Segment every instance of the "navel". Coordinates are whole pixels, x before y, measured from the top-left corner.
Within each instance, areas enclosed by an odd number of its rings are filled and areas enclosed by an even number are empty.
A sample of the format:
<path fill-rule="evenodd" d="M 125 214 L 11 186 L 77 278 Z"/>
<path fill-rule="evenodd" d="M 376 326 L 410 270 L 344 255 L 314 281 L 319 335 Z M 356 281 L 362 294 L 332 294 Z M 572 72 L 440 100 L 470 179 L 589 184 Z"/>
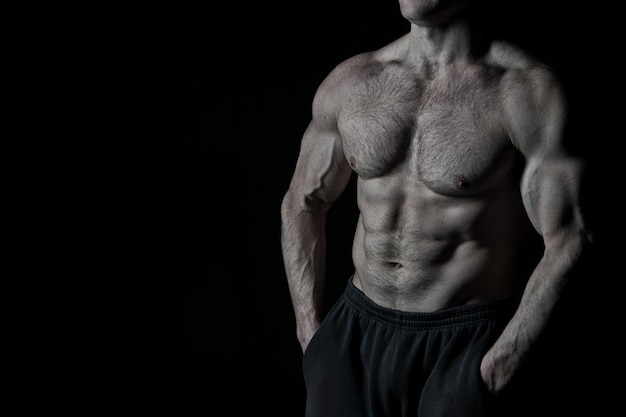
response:
<path fill-rule="evenodd" d="M 404 266 L 399 262 L 387 262 L 389 266 L 390 266 L 397 269 L 400 269 Z"/>
<path fill-rule="evenodd" d="M 454 185 L 458 190 L 462 190 L 468 188 L 470 184 L 468 180 L 462 175 L 455 175 L 454 178 Z"/>

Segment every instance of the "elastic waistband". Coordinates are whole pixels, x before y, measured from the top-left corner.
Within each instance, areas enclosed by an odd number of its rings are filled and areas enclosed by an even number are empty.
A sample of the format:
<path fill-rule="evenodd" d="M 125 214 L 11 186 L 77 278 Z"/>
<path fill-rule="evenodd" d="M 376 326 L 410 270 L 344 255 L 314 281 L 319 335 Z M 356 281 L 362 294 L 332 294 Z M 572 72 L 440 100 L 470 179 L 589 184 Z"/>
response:
<path fill-rule="evenodd" d="M 343 295 L 347 303 L 360 312 L 372 318 L 386 323 L 393 326 L 411 329 L 429 329 L 468 324 L 479 321 L 496 321 L 510 318 L 517 305 L 517 300 L 513 298 L 462 305 L 431 312 L 410 312 L 392 309 L 381 306 L 374 302 L 355 286 L 350 278 Z"/>

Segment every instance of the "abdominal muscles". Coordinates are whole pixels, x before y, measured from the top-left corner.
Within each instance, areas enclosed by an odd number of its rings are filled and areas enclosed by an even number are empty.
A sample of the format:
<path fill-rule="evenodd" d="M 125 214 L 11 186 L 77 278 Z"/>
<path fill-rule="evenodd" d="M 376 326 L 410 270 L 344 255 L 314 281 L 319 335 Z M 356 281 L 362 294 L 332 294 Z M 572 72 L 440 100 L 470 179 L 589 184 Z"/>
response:
<path fill-rule="evenodd" d="M 456 197 L 441 196 L 418 184 L 396 187 L 374 182 L 369 184 L 359 183 L 359 205 L 361 212 L 354 239 L 353 256 L 355 271 L 354 284 L 375 302 L 386 307 L 407 311 L 434 311 L 452 306 L 510 297 L 515 286 L 514 257 L 521 231 L 517 213 L 521 208 L 508 193 L 514 190 L 505 189 L 490 196 Z"/>

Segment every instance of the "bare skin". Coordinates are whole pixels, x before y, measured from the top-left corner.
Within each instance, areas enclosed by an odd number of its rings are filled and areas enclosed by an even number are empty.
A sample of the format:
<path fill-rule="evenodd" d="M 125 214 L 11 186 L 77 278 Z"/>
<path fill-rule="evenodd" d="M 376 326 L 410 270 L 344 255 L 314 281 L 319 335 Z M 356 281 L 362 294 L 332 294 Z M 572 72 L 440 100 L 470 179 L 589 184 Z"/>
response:
<path fill-rule="evenodd" d="M 357 175 L 357 202 L 360 212 L 353 244 L 354 284 L 376 303 L 386 307 L 406 311 L 430 312 L 448 307 L 514 296 L 519 245 L 531 225 L 541 235 L 546 251 L 527 281 L 517 312 L 482 361 L 481 373 L 488 388 L 495 394 L 507 385 L 547 326 L 565 284 L 590 241 L 580 209 L 579 192 L 584 163 L 566 152 L 567 105 L 562 89 L 550 70 L 512 45 L 485 39 L 465 10 L 467 1 L 448 2 L 400 0 L 401 13 L 411 24 L 410 33 L 379 50 L 354 56 L 337 66 L 321 84 L 313 100 L 312 119 L 303 136 L 295 171 L 281 208 L 283 257 L 296 318 L 298 339 L 304 352 L 321 321 L 325 268 L 325 225 L 327 212 L 346 187 L 352 175 Z"/>

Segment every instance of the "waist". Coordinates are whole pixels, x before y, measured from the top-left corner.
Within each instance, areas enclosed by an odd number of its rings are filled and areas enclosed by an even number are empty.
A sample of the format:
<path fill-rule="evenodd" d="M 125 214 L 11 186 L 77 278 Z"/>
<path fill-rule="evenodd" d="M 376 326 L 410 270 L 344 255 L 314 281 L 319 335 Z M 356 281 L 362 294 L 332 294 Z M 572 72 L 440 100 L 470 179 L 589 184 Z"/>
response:
<path fill-rule="evenodd" d="M 357 310 L 375 319 L 397 327 L 416 329 L 438 328 L 487 320 L 504 320 L 510 318 L 518 304 L 518 299 L 513 297 L 479 302 L 449 307 L 429 312 L 423 312 L 405 311 L 386 307 L 378 304 L 356 286 L 351 277 L 348 281 L 344 294 L 344 299 Z"/>
<path fill-rule="evenodd" d="M 358 266 L 351 280 L 357 290 L 362 292 L 375 303 L 383 307 L 406 312 L 431 312 L 453 307 L 516 297 L 517 281 L 513 275 L 502 275 L 487 273 L 469 276 L 460 270 L 456 275 L 450 271 L 445 272 L 410 275 L 406 275 L 406 271 L 401 272 L 401 278 L 392 271 L 381 269 L 368 270 L 364 273 Z"/>

